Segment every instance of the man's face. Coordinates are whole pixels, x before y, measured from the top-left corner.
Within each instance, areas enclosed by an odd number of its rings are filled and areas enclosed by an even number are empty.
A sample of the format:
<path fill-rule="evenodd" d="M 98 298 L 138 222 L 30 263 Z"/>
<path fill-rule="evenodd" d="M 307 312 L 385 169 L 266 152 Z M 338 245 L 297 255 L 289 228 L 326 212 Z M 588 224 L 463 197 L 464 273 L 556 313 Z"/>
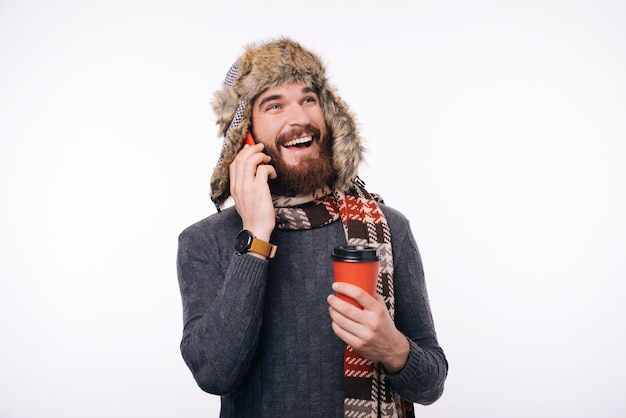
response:
<path fill-rule="evenodd" d="M 333 176 L 331 149 L 324 118 L 317 94 L 302 84 L 287 84 L 268 89 L 256 98 L 252 106 L 252 128 L 255 141 L 265 144 L 265 152 L 272 157 L 271 163 L 276 169 L 278 178 L 270 183 L 273 192 L 279 194 L 291 194 L 308 193 L 330 182 Z"/>

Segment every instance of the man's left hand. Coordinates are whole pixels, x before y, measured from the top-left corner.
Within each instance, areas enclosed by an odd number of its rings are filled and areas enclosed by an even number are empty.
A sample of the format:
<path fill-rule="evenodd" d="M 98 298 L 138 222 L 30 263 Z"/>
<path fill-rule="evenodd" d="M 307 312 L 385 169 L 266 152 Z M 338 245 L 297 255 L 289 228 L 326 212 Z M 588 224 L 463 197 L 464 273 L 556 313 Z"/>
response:
<path fill-rule="evenodd" d="M 387 309 L 383 299 L 380 295 L 373 297 L 358 287 L 347 283 L 335 282 L 332 289 L 355 300 L 363 309 L 357 307 L 343 300 L 332 294 L 328 296 L 329 310 L 332 321 L 332 326 L 335 334 L 347 344 L 364 357 L 374 361 L 381 362 L 388 372 L 394 373 L 403 368 L 407 361 L 410 350 L 410 346 L 408 340 L 396 327 Z"/>

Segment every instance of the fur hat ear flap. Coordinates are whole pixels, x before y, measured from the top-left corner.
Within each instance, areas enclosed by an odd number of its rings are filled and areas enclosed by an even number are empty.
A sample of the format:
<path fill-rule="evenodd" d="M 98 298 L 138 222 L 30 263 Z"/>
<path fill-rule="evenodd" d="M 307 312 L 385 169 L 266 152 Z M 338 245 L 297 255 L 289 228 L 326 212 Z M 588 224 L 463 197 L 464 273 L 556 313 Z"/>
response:
<path fill-rule="evenodd" d="M 290 83 L 300 83 L 310 87 L 318 93 L 322 110 L 332 143 L 333 159 L 333 166 L 336 172 L 334 187 L 344 190 L 349 189 L 358 173 L 358 168 L 364 151 L 358 133 L 354 116 L 350 112 L 348 106 L 338 97 L 333 87 L 328 84 L 322 60 L 314 54 L 288 38 L 283 38 L 258 45 L 250 45 L 228 72 L 221 89 L 214 94 L 212 105 L 216 115 L 216 122 L 219 127 L 219 135 L 224 137 L 224 142 L 220 157 L 211 179 L 211 198 L 218 209 L 226 201 L 230 194 L 229 166 L 243 146 L 245 136 L 251 124 L 252 110 L 252 103 L 256 97 L 269 88 Z"/>
<path fill-rule="evenodd" d="M 363 158 L 364 148 L 361 143 L 361 139 L 359 135 L 355 117 L 351 112 L 343 100 L 337 96 L 333 87 L 328 85 L 320 91 L 320 100 L 323 112 L 332 142 L 333 162 L 333 166 L 335 170 L 335 183 L 333 187 L 345 192 L 352 187 L 353 180 L 358 176 L 358 168 Z"/>
<path fill-rule="evenodd" d="M 218 210 L 230 194 L 229 165 L 243 146 L 245 136 L 249 128 L 251 117 L 251 107 L 249 103 L 241 98 L 234 86 L 235 81 L 240 77 L 239 60 L 232 65 L 227 74 L 221 89 L 215 92 L 212 104 L 216 117 L 216 122 L 219 127 L 219 135 L 225 137 L 218 162 L 211 177 L 211 198 Z"/>
<path fill-rule="evenodd" d="M 224 141 L 219 159 L 211 178 L 211 199 L 218 209 L 228 199 L 230 192 L 229 166 L 243 146 L 245 137 L 248 131 L 251 118 L 251 104 L 245 104 L 242 111 L 243 115 L 241 122 L 237 125 L 230 123 L 224 128 L 225 132 Z"/>

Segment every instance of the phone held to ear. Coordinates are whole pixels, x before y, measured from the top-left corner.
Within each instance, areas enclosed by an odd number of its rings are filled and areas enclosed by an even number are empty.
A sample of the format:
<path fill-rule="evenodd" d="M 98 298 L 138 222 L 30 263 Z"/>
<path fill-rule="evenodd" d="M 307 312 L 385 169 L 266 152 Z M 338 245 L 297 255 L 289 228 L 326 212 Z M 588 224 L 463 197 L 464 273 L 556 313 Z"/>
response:
<path fill-rule="evenodd" d="M 250 132 L 249 131 L 246 135 L 245 140 L 245 144 L 252 146 L 255 145 L 255 142 Z"/>
<path fill-rule="evenodd" d="M 245 139 L 245 144 L 252 146 L 255 145 L 255 142 L 250 132 L 247 132 Z M 264 165 L 264 163 L 261 163 L 261 165 Z"/>

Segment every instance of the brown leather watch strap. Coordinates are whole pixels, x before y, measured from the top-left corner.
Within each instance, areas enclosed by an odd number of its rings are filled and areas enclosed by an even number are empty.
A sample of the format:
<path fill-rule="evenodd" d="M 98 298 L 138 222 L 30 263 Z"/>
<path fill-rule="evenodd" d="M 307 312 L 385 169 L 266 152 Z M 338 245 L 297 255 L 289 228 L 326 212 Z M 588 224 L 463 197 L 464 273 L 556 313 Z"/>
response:
<path fill-rule="evenodd" d="M 254 236 L 250 245 L 249 251 L 257 253 L 262 255 L 268 258 L 274 258 L 277 250 L 277 246 L 259 239 Z"/>

